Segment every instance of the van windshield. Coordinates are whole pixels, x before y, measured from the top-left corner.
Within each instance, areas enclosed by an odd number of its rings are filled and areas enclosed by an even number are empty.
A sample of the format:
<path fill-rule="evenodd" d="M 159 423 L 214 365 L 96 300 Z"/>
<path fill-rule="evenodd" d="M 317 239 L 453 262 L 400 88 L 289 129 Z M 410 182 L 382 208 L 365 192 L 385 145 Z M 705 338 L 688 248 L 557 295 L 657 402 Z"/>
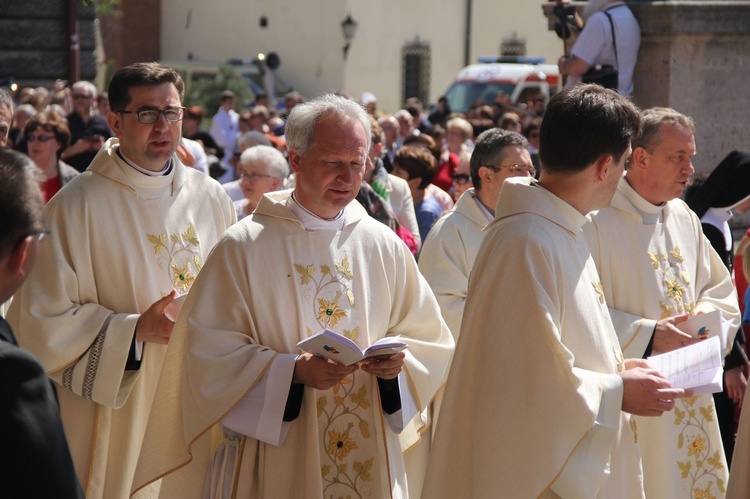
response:
<path fill-rule="evenodd" d="M 445 95 L 448 101 L 451 110 L 458 112 L 466 112 L 480 100 L 482 104 L 492 104 L 497 94 L 503 92 L 510 96 L 516 87 L 513 83 L 491 82 L 457 82 L 452 84 Z"/>

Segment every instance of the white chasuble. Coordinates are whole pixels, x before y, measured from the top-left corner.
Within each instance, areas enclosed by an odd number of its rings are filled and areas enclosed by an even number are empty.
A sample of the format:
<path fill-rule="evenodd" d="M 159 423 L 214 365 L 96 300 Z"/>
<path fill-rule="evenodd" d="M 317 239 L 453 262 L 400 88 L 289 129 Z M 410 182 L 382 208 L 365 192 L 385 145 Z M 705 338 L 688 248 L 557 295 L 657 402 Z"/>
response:
<path fill-rule="evenodd" d="M 229 432 L 220 424 L 251 391 L 276 385 L 267 377 L 284 375 L 276 357 L 300 353 L 295 344 L 326 327 L 352 339 L 362 348 L 385 336 L 399 335 L 409 345 L 403 375 L 408 390 L 421 412 L 435 394 L 455 346 L 433 295 L 403 242 L 389 229 L 368 216 L 356 201 L 344 209 L 342 229 L 307 231 L 289 207 L 290 191 L 266 194 L 253 214 L 229 229 L 213 251 L 184 306 L 168 355 L 135 484 L 137 487 L 163 475 L 161 497 L 200 498 L 213 455 L 209 436 L 215 436 L 223 466 L 220 492 L 209 496 L 242 498 L 407 497 L 401 449 L 418 442 L 419 433 L 410 434 L 412 441 L 403 443 L 385 420 L 376 378 L 360 370 L 327 391 L 305 387 L 299 417 L 287 423 L 286 435 L 245 435 Z M 182 390 L 161 398 L 161 389 L 182 383 Z M 275 395 L 285 402 L 290 391 L 288 381 Z M 269 406 L 276 404 L 265 396 Z"/>
<path fill-rule="evenodd" d="M 137 370 L 125 370 L 138 318 L 151 304 L 176 289 L 179 294 L 187 292 L 220 234 L 233 223 L 235 217 L 231 202 L 216 182 L 180 163 L 174 155 L 170 173 L 152 178 L 137 171 L 118 157 L 118 139 L 110 139 L 85 172 L 68 183 L 46 206 L 46 221 L 51 233 L 41 246 L 36 267 L 15 298 L 8 317 L 21 345 L 35 354 L 57 385 L 62 418 L 77 472 L 88 499 L 128 497 L 166 346 L 147 342 L 143 347 L 141 364 Z"/>
<path fill-rule="evenodd" d="M 572 207 L 529 179 L 508 179 L 502 188 L 494 221 L 488 225 L 471 274 L 461 332 L 446 388 L 425 482 L 424 498 L 478 497 L 615 497 L 638 498 L 643 496 L 638 449 L 628 415 L 622 412 L 622 380 L 617 373 L 624 368 L 624 361 L 600 286 L 600 281 L 581 229 L 586 219 Z"/>
<path fill-rule="evenodd" d="M 484 227 L 491 221 L 479 206 L 472 187 L 462 195 L 453 209 L 439 219 L 432 228 L 421 250 L 419 262 L 420 269 L 433 290 L 440 306 L 441 312 L 455 339 L 459 336 L 462 316 L 467 295 L 469 276 L 482 240 Z"/>
<path fill-rule="evenodd" d="M 639 358 L 643 356 L 651 340 L 656 322 L 660 319 L 684 313 L 694 314 L 720 309 L 724 320 L 731 321 L 729 342 L 723 346 L 725 354 L 731 347 L 734 333 L 739 326 L 739 312 L 736 293 L 727 269 L 704 236 L 697 216 L 679 199 L 670 201 L 661 206 L 652 205 L 633 190 L 626 180 L 622 178 L 610 207 L 592 216 L 592 222 L 584 228 L 601 277 L 603 289 L 625 356 Z M 712 395 L 706 394 L 677 400 L 674 410 L 656 418 L 636 417 L 642 455 L 646 496 L 655 498 L 724 497 L 728 473 Z"/>

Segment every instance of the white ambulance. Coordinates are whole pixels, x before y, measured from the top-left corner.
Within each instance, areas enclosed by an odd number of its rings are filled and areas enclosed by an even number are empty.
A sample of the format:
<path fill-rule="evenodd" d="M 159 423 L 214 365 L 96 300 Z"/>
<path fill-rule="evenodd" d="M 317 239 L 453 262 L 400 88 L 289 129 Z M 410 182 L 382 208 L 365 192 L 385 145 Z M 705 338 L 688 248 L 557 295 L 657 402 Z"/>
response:
<path fill-rule="evenodd" d="M 545 103 L 560 89 L 561 81 L 557 65 L 544 64 L 544 58 L 518 57 L 479 57 L 480 64 L 470 65 L 460 70 L 455 79 L 445 94 L 452 111 L 463 112 L 478 104 L 491 104 L 501 92 L 507 94 L 514 105 L 523 104 L 536 95 L 544 95 Z"/>

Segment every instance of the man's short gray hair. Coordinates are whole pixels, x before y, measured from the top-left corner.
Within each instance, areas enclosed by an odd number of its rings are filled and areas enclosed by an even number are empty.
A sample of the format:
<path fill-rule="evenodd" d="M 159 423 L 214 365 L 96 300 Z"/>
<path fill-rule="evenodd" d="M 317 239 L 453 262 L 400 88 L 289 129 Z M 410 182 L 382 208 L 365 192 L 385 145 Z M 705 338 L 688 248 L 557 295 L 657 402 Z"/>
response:
<path fill-rule="evenodd" d="M 270 175 L 283 180 L 287 178 L 289 174 L 289 166 L 287 160 L 282 153 L 273 147 L 264 145 L 259 145 L 246 149 L 240 156 L 240 165 L 245 165 L 249 163 L 261 163 L 268 167 Z"/>
<path fill-rule="evenodd" d="M 479 175 L 479 169 L 483 166 L 498 166 L 504 161 L 507 154 L 506 148 L 509 146 L 518 146 L 524 148 L 528 148 L 528 140 L 522 135 L 516 132 L 497 128 L 492 128 L 480 134 L 477 139 L 470 161 L 470 173 L 475 190 L 477 191 L 481 190 L 481 179 Z"/>
<path fill-rule="evenodd" d="M 366 151 L 369 151 L 371 136 L 371 128 L 368 113 L 360 104 L 334 94 L 326 94 L 311 100 L 295 106 L 286 121 L 285 132 L 286 143 L 289 150 L 294 150 L 302 156 L 306 155 L 313 146 L 315 129 L 320 120 L 329 117 L 335 117 L 345 120 L 352 120 L 360 123 L 365 131 L 366 141 Z"/>
<path fill-rule="evenodd" d="M 74 83 L 71 87 L 71 91 L 79 90 L 83 90 L 91 95 L 93 99 L 96 99 L 98 94 L 96 86 L 92 83 L 88 81 L 82 80 Z"/>
<path fill-rule="evenodd" d="M 661 125 L 664 123 L 681 126 L 688 129 L 694 134 L 695 132 L 695 125 L 693 119 L 680 113 L 673 109 L 665 107 L 654 107 L 641 111 L 641 132 L 633 139 L 632 148 L 640 147 L 652 154 L 654 150 L 662 140 L 661 131 Z"/>

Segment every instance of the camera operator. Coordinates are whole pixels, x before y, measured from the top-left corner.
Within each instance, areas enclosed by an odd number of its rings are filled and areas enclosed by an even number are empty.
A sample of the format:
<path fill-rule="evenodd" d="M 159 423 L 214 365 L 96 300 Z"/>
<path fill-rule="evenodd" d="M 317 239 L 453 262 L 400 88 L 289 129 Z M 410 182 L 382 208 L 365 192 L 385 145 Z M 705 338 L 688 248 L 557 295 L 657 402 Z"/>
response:
<path fill-rule="evenodd" d="M 589 1 L 584 11 L 583 20 L 569 12 L 569 0 L 559 0 L 554 12 L 561 18 L 562 28 L 558 34 L 566 40 L 568 28 L 574 35 L 583 22 L 583 27 L 576 39 L 570 54 L 560 58 L 558 62 L 560 73 L 567 76 L 566 87 L 579 83 L 583 75 L 593 68 L 604 65 L 611 66 L 618 69 L 618 92 L 631 96 L 633 89 L 632 79 L 640 42 L 640 28 L 637 21 L 623 0 L 595 0 Z M 613 40 L 612 27 L 614 27 L 614 45 Z M 611 22 L 607 15 L 611 16 Z"/>

